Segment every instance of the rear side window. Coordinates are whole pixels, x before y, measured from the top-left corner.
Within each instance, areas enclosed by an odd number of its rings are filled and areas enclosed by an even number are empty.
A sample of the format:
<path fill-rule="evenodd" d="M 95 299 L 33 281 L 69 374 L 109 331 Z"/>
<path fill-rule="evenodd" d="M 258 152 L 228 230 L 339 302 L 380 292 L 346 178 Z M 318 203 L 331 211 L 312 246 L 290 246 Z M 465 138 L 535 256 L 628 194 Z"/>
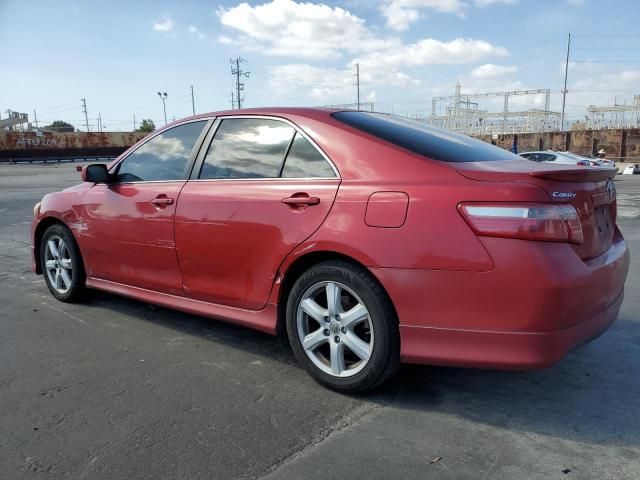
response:
<path fill-rule="evenodd" d="M 118 165 L 116 173 L 116 182 L 163 181 L 180 180 L 185 178 L 186 169 L 194 147 L 201 132 L 207 122 L 206 120 L 187 123 L 171 128 L 145 142 L 130 154 Z"/>
<path fill-rule="evenodd" d="M 354 128 L 420 155 L 445 162 L 468 162 L 506 160 L 522 160 L 522 158 L 508 151 L 473 138 L 450 131 L 431 126 L 421 122 L 415 121 L 392 115 L 353 111 L 333 113 L 334 118 Z"/>
<path fill-rule="evenodd" d="M 332 168 L 323 156 L 305 137 L 297 132 L 288 153 L 286 159 L 282 173 L 282 178 L 306 178 L 335 177 L 336 175 Z"/>
<path fill-rule="evenodd" d="M 223 119 L 218 128 L 206 154 L 199 179 L 263 178 L 273 178 L 278 177 L 284 160 L 285 154 L 294 133 L 294 129 L 286 123 L 277 120 L 250 118 Z"/>

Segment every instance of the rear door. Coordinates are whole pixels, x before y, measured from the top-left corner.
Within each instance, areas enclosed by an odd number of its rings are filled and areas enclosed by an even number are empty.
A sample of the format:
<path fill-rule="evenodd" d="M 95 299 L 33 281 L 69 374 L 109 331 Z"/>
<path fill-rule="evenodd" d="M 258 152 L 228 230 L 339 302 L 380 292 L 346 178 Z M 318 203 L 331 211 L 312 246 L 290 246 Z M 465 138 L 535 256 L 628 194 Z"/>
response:
<path fill-rule="evenodd" d="M 207 121 L 201 120 L 178 125 L 152 137 L 128 155 L 112 170 L 115 178 L 111 184 L 95 184 L 83 198 L 82 213 L 83 226 L 81 230 L 83 249 L 90 276 L 120 283 L 173 294 L 182 294 L 182 280 L 176 256 L 174 237 L 174 217 L 179 194 L 184 185 Z"/>
<path fill-rule="evenodd" d="M 190 179 L 182 190 L 176 216 L 176 245 L 186 296 L 214 303 L 256 310 L 266 305 L 279 266 L 289 252 L 311 235 L 322 223 L 331 209 L 340 181 L 336 169 L 306 135 L 282 119 L 259 117 L 227 117 L 217 121 L 211 131 Z"/>

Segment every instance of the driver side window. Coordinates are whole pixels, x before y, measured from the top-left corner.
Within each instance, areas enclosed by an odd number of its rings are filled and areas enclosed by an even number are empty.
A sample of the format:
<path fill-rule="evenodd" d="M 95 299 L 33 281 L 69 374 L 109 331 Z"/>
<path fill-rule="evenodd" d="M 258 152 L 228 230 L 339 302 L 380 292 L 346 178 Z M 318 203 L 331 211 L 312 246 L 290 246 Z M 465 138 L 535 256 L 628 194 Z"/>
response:
<path fill-rule="evenodd" d="M 199 136 L 207 121 L 203 120 L 176 126 L 156 136 L 142 145 L 130 154 L 119 164 L 115 173 L 117 182 L 167 181 L 184 179 L 191 154 Z"/>

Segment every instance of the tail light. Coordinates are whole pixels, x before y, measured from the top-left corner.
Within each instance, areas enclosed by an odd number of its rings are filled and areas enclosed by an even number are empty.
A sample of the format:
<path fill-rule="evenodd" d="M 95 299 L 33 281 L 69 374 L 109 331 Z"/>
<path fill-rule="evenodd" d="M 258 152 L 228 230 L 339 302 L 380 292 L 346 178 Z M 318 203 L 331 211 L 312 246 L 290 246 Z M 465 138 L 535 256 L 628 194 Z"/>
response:
<path fill-rule="evenodd" d="M 590 161 L 586 160 L 581 160 L 577 161 L 576 165 L 581 166 L 586 166 L 588 167 L 592 165 L 592 164 Z M 593 165 L 598 165 L 595 163 L 593 163 Z"/>
<path fill-rule="evenodd" d="M 572 205 L 566 204 L 548 204 L 540 203 L 512 204 L 490 203 L 462 203 L 458 207 L 463 216 L 474 232 L 480 236 L 485 236 L 554 242 L 565 242 L 579 244 L 583 242 L 583 233 L 578 213 Z"/>

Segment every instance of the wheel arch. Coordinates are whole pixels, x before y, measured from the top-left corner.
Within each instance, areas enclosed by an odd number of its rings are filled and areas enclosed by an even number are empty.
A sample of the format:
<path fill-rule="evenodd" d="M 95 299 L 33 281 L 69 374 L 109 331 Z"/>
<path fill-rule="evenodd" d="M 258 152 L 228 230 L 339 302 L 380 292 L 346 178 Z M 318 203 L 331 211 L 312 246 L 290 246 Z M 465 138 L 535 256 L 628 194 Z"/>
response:
<path fill-rule="evenodd" d="M 396 321 L 398 321 L 397 311 L 391 298 L 384 286 L 374 274 L 369 270 L 365 264 L 348 255 L 336 251 L 326 250 L 319 250 L 306 253 L 293 260 L 281 274 L 282 278 L 277 299 L 277 306 L 276 335 L 281 336 L 286 335 L 286 310 L 289 294 L 296 280 L 306 271 L 316 265 L 323 262 L 335 260 L 343 261 L 351 264 L 368 272 L 371 277 L 381 288 L 384 293 L 387 297 L 393 309 Z"/>
<path fill-rule="evenodd" d="M 79 255 L 82 262 L 82 268 L 86 271 L 85 262 L 76 237 L 72 229 L 63 221 L 59 218 L 54 216 L 48 216 L 41 219 L 35 228 L 33 241 L 34 249 L 35 266 L 36 274 L 42 274 L 41 260 L 40 255 L 41 244 L 44 233 L 50 226 L 57 224 L 63 226 L 70 232 L 72 237 L 76 244 Z"/>

